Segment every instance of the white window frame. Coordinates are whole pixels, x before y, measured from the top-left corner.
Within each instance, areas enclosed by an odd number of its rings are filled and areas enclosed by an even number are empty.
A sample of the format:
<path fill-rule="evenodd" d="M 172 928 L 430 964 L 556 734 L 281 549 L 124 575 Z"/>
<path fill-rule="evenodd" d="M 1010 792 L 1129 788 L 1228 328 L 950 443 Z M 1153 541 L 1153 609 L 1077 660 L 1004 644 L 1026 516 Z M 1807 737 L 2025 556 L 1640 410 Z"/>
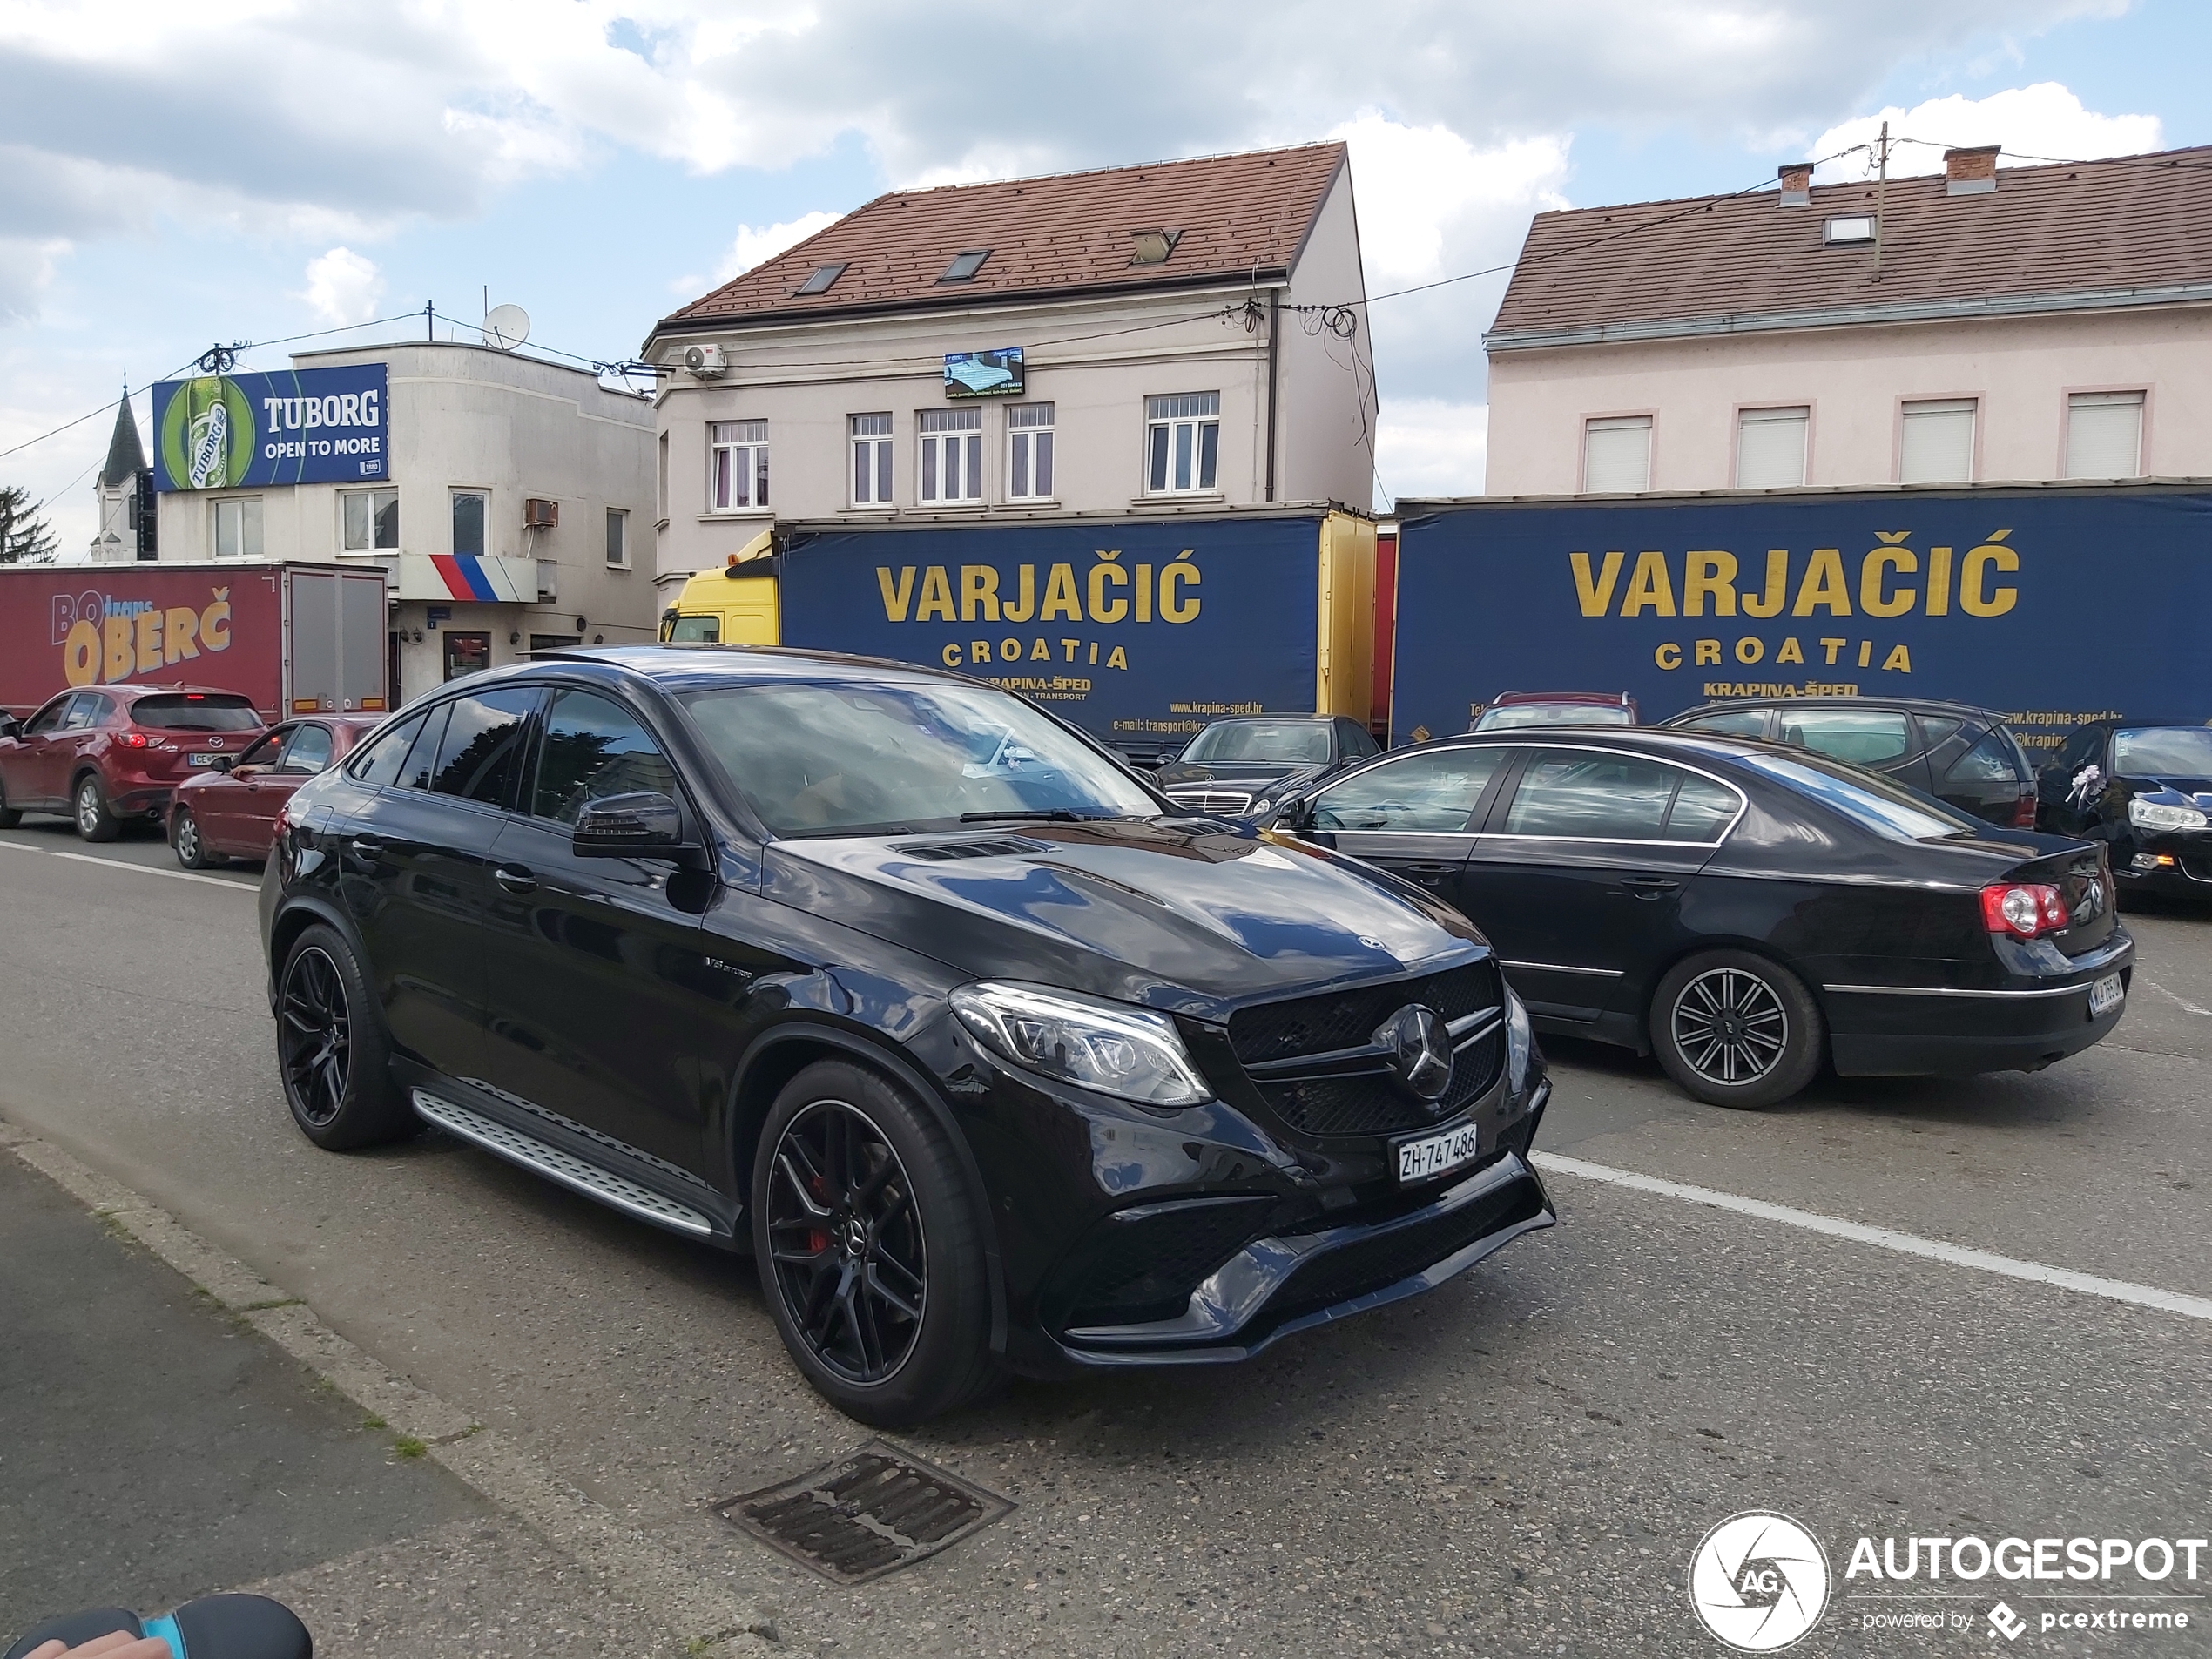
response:
<path fill-rule="evenodd" d="M 2067 478 L 2132 478 L 2144 475 L 2144 453 L 2148 399 L 2146 388 L 2111 388 L 2068 392 L 2062 460 L 2062 475 Z M 2132 465 L 2128 471 L 2116 473 L 2100 469 L 2091 469 L 2077 459 L 2075 443 L 2077 420 L 2081 411 L 2132 408 L 2134 413 Z"/>
<path fill-rule="evenodd" d="M 259 496 L 222 497 L 210 502 L 210 548 L 212 556 L 220 559 L 257 560 L 264 556 L 264 498 Z M 227 518 L 233 525 L 229 550 L 225 548 L 225 523 Z"/>
<path fill-rule="evenodd" d="M 1970 395 L 1955 397 L 1932 397 L 1899 400 L 1897 482 L 1905 484 L 1946 484 L 1973 482 L 1978 470 L 1979 397 Z M 1933 433 L 1956 431 L 1952 423 L 1963 417 L 1966 427 L 1964 469 L 1952 475 L 1935 466 L 1931 454 L 1916 452 L 1912 440 L 1916 427 L 1932 435 L 1923 442 L 1936 442 Z"/>
<path fill-rule="evenodd" d="M 606 563 L 609 569 L 629 569 L 631 564 L 628 519 L 631 516 L 628 509 L 610 507 L 605 509 L 607 533 Z"/>
<path fill-rule="evenodd" d="M 482 502 L 482 545 L 473 552 L 478 556 L 489 556 L 493 547 L 493 533 L 491 510 L 492 493 L 488 489 L 456 487 L 448 490 L 448 550 L 457 556 L 468 552 L 458 545 L 457 510 L 459 502 L 465 498 L 475 498 Z"/>
<path fill-rule="evenodd" d="M 769 506 L 769 463 L 768 422 L 764 419 L 708 422 L 707 512 L 734 513 L 759 510 Z"/>
<path fill-rule="evenodd" d="M 1055 501 L 1055 405 L 1047 401 L 1007 405 L 1005 412 L 1007 428 L 1006 498 L 1009 502 L 1042 503 Z"/>
<path fill-rule="evenodd" d="M 982 409 L 971 406 L 917 411 L 917 457 L 915 483 L 917 503 L 927 506 L 962 506 L 981 504 L 984 501 Z"/>
<path fill-rule="evenodd" d="M 1220 423 L 1220 393 L 1214 391 L 1146 396 L 1144 402 L 1145 427 L 1143 467 L 1143 494 L 1150 496 L 1183 496 L 1219 493 Z M 1207 473 L 1209 448 L 1213 471 Z"/>
<path fill-rule="evenodd" d="M 397 524 L 397 488 L 388 487 L 337 491 L 340 518 L 340 550 L 351 554 L 372 554 L 396 551 L 399 548 Z M 353 529 L 347 520 L 349 505 L 357 500 L 368 503 L 368 524 L 367 539 L 357 545 L 352 539 Z M 376 539 L 379 501 L 388 503 L 394 510 L 394 538 L 388 545 L 379 544 Z"/>
<path fill-rule="evenodd" d="M 1648 492 L 1651 488 L 1656 417 L 1650 412 L 1584 417 L 1582 424 L 1580 494 L 1630 494 Z M 1639 430 L 1642 435 L 1642 478 L 1631 489 L 1624 490 L 1600 489 L 1591 480 L 1591 442 L 1592 435 Z"/>
<path fill-rule="evenodd" d="M 1734 486 L 1738 489 L 1803 487 L 1809 481 L 1811 408 L 1810 404 L 1777 406 L 1743 406 L 1737 408 Z M 1746 439 L 1757 441 L 1776 435 L 1782 428 L 1794 428 L 1797 440 L 1794 476 L 1783 482 L 1759 482 L 1745 476 Z M 1760 455 L 1762 463 L 1771 457 Z"/>
<path fill-rule="evenodd" d="M 888 411 L 849 415 L 846 478 L 853 508 L 865 510 L 887 510 L 895 507 L 894 419 Z"/>

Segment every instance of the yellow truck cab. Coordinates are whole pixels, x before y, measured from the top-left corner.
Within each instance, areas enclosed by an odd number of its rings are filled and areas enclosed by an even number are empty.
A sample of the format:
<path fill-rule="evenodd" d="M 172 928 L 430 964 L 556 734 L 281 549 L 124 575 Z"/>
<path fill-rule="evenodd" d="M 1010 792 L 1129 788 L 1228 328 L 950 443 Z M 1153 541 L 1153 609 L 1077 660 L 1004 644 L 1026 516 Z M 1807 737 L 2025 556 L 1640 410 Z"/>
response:
<path fill-rule="evenodd" d="M 778 586 L 770 533 L 766 532 L 730 559 L 725 570 L 704 571 L 689 577 L 661 618 L 659 638 L 667 643 L 718 642 L 772 645 L 780 643 Z"/>

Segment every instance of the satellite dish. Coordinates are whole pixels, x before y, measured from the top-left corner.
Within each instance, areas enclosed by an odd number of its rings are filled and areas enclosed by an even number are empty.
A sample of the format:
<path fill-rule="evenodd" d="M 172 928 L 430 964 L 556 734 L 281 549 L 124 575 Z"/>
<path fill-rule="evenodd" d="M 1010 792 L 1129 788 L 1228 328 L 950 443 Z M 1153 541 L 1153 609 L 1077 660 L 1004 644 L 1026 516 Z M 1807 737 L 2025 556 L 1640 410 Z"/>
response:
<path fill-rule="evenodd" d="M 511 352 L 526 341 L 529 336 L 530 322 L 528 314 L 520 307 L 513 304 L 502 304 L 488 313 L 483 327 L 484 343 Z"/>

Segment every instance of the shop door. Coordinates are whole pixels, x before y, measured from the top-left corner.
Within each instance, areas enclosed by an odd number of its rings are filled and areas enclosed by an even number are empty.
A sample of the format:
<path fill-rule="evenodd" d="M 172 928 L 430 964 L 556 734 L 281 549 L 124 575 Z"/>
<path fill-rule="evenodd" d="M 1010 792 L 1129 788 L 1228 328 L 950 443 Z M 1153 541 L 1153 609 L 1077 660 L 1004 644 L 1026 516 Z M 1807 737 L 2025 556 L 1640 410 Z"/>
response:
<path fill-rule="evenodd" d="M 442 633 L 445 682 L 450 682 L 489 667 L 491 640 L 489 631 L 446 631 Z"/>

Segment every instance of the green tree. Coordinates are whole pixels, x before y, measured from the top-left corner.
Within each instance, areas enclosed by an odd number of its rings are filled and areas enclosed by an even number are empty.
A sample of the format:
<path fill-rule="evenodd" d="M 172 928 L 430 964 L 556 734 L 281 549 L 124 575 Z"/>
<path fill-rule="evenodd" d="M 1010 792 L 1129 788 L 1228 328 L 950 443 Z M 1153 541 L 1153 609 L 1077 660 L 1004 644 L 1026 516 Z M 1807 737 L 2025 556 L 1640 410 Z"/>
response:
<path fill-rule="evenodd" d="M 57 554 L 57 543 L 52 531 L 24 490 L 16 486 L 0 485 L 0 564 L 52 562 Z"/>

